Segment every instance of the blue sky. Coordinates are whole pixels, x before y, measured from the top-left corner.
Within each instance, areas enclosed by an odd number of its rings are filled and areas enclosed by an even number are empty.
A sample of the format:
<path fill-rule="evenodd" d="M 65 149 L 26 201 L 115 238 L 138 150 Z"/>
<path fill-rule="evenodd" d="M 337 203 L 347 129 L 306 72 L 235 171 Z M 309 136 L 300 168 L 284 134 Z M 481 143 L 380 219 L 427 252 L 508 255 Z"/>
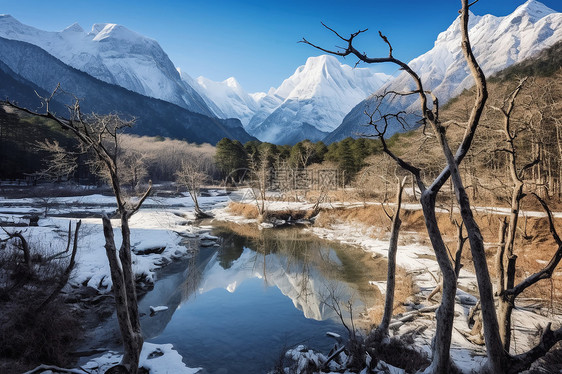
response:
<path fill-rule="evenodd" d="M 201 75 L 218 82 L 234 75 L 247 92 L 266 91 L 273 86 L 277 87 L 311 56 L 321 54 L 311 47 L 297 42 L 304 37 L 323 46 L 330 47 L 341 44 L 334 36 L 321 26 L 321 21 L 345 35 L 364 28 L 370 29 L 359 41 L 359 47 L 370 55 L 387 55 L 387 49 L 378 36 L 378 29 L 387 35 L 393 46 L 395 57 L 407 61 L 431 49 L 438 34 L 454 22 L 461 1 L 449 0 L 436 1 L 430 0 L 385 0 L 323 1 L 289 0 L 274 1 L 262 0 L 193 0 L 161 1 L 99 0 L 95 1 L 73 0 L 44 1 L 40 0 L 0 0 L 0 13 L 10 14 L 23 23 L 48 31 L 59 31 L 77 21 L 87 32 L 94 23 L 117 23 L 158 41 L 174 63 L 195 78 Z M 499 16 L 511 13 L 524 0 L 480 0 L 471 10 L 479 15 L 490 13 Z M 557 11 L 562 11 L 562 2 L 558 0 L 544 0 L 544 4 Z M 393 66 L 379 66 L 371 68 L 388 73 L 395 73 Z M 353 65 L 356 61 L 349 58 L 343 62 Z"/>

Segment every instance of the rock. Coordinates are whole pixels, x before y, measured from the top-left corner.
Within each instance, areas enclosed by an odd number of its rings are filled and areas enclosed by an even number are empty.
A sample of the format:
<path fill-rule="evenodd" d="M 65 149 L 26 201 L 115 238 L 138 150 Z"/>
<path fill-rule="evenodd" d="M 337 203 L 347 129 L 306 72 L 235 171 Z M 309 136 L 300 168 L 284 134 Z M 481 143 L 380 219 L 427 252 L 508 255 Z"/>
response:
<path fill-rule="evenodd" d="M 29 226 L 38 226 L 39 216 L 37 215 L 33 215 L 29 217 Z"/>
<path fill-rule="evenodd" d="M 168 310 L 168 307 L 166 306 L 159 306 L 153 307 L 155 306 L 151 306 L 149 307 L 150 311 L 150 316 L 154 316 L 156 313 Z"/>
<path fill-rule="evenodd" d="M 141 249 L 133 249 L 133 252 L 138 255 L 158 254 L 162 254 L 166 247 L 165 246 L 163 247 L 157 247 Z"/>
<path fill-rule="evenodd" d="M 147 356 L 147 359 L 152 359 L 163 356 L 164 354 L 164 352 L 159 348 L 157 348 Z"/>
<path fill-rule="evenodd" d="M 200 246 L 203 247 L 210 247 L 215 246 L 216 242 L 211 240 L 201 240 L 200 242 Z"/>
<path fill-rule="evenodd" d="M 200 235 L 200 239 L 205 240 L 215 240 L 213 241 L 219 240 L 219 237 L 211 235 L 207 233 Z"/>

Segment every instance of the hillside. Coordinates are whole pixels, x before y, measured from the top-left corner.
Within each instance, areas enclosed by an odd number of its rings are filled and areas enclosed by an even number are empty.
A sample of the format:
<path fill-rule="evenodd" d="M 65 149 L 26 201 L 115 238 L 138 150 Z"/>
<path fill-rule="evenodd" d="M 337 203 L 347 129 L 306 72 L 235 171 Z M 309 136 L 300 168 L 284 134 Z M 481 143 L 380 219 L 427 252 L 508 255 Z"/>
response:
<path fill-rule="evenodd" d="M 131 118 L 136 118 L 136 124 L 130 131 L 135 134 L 153 136 L 162 136 L 186 140 L 197 143 L 209 143 L 214 144 L 224 137 L 235 139 L 245 142 L 253 139 L 242 127 L 241 123 L 235 119 L 219 119 L 190 111 L 169 102 L 144 96 L 116 85 L 106 83 L 65 64 L 38 47 L 28 43 L 0 38 L 0 70 L 11 77 L 0 81 L 1 99 L 9 98 L 32 108 L 38 108 L 41 103 L 34 92 L 39 86 L 44 94 L 51 91 L 60 83 L 62 89 L 69 94 L 55 97 L 59 104 L 54 108 L 62 115 L 67 114 L 63 104 L 71 104 L 75 96 L 80 99 L 81 108 L 84 113 L 94 112 L 99 114 L 116 113 Z"/>
<path fill-rule="evenodd" d="M 502 119 L 496 108 L 504 106 L 504 101 L 517 86 L 523 77 L 528 77 L 515 103 L 515 107 L 511 118 L 511 130 L 516 134 L 515 145 L 517 152 L 517 167 L 521 169 L 525 165 L 532 162 L 538 157 L 540 161 L 523 174 L 526 184 L 526 191 L 533 191 L 557 201 L 562 197 L 561 179 L 562 175 L 562 62 L 561 52 L 562 42 L 558 42 L 535 57 L 523 61 L 499 72 L 488 80 L 489 98 L 470 152 L 461 165 L 465 183 L 473 199 L 502 204 L 507 204 L 509 200 L 511 182 L 508 168 L 505 136 L 502 131 Z M 418 128 L 407 133 L 392 136 L 391 150 L 424 170 L 428 180 L 440 171 L 445 163 L 440 147 L 429 129 Z M 468 89 L 443 106 L 440 113 L 442 122 L 447 125 L 447 134 L 454 151 L 464 133 L 464 127 L 473 103 L 473 91 Z M 385 156 L 380 155 L 374 162 L 382 162 Z"/>

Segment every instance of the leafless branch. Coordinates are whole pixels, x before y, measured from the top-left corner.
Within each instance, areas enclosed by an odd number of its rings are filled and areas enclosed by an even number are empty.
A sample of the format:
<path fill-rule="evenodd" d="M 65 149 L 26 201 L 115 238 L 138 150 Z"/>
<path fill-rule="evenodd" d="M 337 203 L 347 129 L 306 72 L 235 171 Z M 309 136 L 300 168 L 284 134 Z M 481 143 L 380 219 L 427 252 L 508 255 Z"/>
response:
<path fill-rule="evenodd" d="M 555 227 L 552 213 L 545 201 L 536 194 L 533 193 L 547 214 L 547 219 L 548 217 L 550 231 L 558 247 L 556 251 L 549 262 L 544 268 L 528 277 L 522 281 L 516 286 L 505 291 L 505 295 L 514 295 L 515 297 L 532 285 L 543 279 L 547 279 L 551 277 L 562 258 L 562 241 L 559 236 Z"/>

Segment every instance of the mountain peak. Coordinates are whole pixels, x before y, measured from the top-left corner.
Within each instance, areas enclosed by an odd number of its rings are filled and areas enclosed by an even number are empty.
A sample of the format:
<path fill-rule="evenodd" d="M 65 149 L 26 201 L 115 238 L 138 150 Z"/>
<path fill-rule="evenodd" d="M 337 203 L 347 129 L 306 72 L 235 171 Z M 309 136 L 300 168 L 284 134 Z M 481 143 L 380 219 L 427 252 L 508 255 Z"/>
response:
<path fill-rule="evenodd" d="M 240 88 L 240 84 L 239 83 L 236 79 L 235 77 L 229 77 L 229 78 L 224 81 L 224 82 L 227 86 L 235 89 Z"/>
<path fill-rule="evenodd" d="M 5 29 L 8 25 L 15 26 L 20 28 L 23 26 L 17 19 L 12 16 L 8 14 L 0 14 L 0 23 L 1 27 Z"/>
<path fill-rule="evenodd" d="M 333 66 L 340 67 L 341 65 L 339 61 L 338 61 L 336 57 L 329 55 L 321 55 L 319 56 L 313 56 L 308 58 L 304 66 L 306 70 L 306 68 L 312 68 L 317 67 L 321 68 L 327 66 Z"/>
<path fill-rule="evenodd" d="M 15 18 L 8 14 L 0 14 L 0 19 L 5 20 L 12 20 L 17 22 L 17 20 Z"/>
<path fill-rule="evenodd" d="M 527 0 L 525 3 L 516 8 L 516 10 L 509 16 L 514 17 L 527 15 L 531 22 L 535 22 L 548 15 L 552 13 L 556 13 L 555 11 L 538 1 L 534 0 Z"/>
<path fill-rule="evenodd" d="M 63 30 L 63 33 L 74 32 L 80 33 L 84 33 L 84 30 L 78 23 L 74 23 Z"/>
<path fill-rule="evenodd" d="M 109 23 L 103 24 L 94 24 L 92 27 L 92 34 L 95 34 L 94 41 L 99 41 L 110 38 L 115 40 L 119 40 L 129 42 L 135 42 L 142 39 L 149 39 L 123 26 L 117 24 Z"/>

